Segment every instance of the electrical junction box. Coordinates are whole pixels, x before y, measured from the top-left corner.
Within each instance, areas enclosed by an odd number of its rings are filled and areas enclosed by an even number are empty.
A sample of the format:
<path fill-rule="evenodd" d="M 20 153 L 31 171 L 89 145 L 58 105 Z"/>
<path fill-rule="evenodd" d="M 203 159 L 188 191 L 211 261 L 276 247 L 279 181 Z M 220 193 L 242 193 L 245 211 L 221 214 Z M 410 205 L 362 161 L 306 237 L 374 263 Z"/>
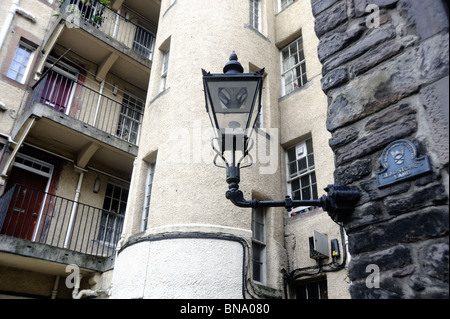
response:
<path fill-rule="evenodd" d="M 328 236 L 319 232 L 315 230 L 313 230 L 313 237 L 309 237 L 310 251 L 310 258 L 315 259 L 324 259 L 329 257 Z"/>
<path fill-rule="evenodd" d="M 340 256 L 339 245 L 338 240 L 336 239 L 332 239 L 331 242 L 331 253 L 332 257 L 338 258 Z"/>

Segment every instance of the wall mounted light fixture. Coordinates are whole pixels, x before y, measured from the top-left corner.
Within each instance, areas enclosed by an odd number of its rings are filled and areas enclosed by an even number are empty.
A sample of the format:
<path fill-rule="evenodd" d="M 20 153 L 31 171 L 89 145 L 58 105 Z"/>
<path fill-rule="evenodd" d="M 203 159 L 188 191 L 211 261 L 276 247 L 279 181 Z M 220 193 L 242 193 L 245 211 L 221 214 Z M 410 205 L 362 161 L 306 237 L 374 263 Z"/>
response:
<path fill-rule="evenodd" d="M 359 199 L 359 192 L 347 186 L 333 184 L 324 189 L 329 194 L 315 200 L 293 200 L 290 196 L 286 196 L 284 200 L 276 201 L 268 201 L 248 200 L 244 199 L 243 194 L 239 189 L 240 175 L 240 168 L 252 165 L 240 166 L 246 156 L 250 156 L 249 151 L 253 143 L 249 143 L 255 123 L 261 108 L 261 100 L 264 69 L 254 73 L 243 73 L 243 69 L 234 50 L 223 69 L 223 74 L 212 74 L 202 69 L 204 90 L 207 111 L 216 137 L 212 139 L 212 147 L 216 154 L 214 161 L 214 165 L 226 168 L 226 180 L 229 185 L 229 189 L 226 193 L 226 198 L 239 207 L 284 207 L 289 210 L 299 206 L 318 206 L 324 209 L 335 222 L 342 222 L 351 213 Z M 218 156 L 222 159 L 226 166 L 221 166 L 216 163 Z M 214 145 L 215 140 L 218 144 L 218 149 Z M 237 153 L 240 153 L 240 158 L 237 160 Z"/>

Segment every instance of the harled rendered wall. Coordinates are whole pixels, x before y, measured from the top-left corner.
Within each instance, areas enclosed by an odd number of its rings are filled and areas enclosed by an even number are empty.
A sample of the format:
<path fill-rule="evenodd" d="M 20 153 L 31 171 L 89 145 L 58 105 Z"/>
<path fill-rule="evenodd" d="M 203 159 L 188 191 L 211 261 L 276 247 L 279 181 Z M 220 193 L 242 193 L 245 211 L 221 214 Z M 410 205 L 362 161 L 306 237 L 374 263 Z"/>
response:
<path fill-rule="evenodd" d="M 168 1 L 162 1 L 154 61 L 140 142 L 140 148 L 134 171 L 126 225 L 126 239 L 120 252 L 114 272 L 112 298 L 126 297 L 143 298 L 154 296 L 201 298 L 242 298 L 254 292 L 251 283 L 251 210 L 234 207 L 224 196 L 228 186 L 225 180 L 225 170 L 214 166 L 210 142 L 213 134 L 205 107 L 201 68 L 219 74 L 234 49 L 245 72 L 266 67 L 264 102 L 266 111 L 264 120 L 268 127 L 278 128 L 277 96 L 268 90 L 275 83 L 278 72 L 278 54 L 273 44 L 273 12 L 268 7 L 264 36 L 248 27 L 248 1 L 218 1 L 212 6 L 209 0 L 177 1 L 170 7 Z M 260 168 L 269 168 L 272 163 L 259 164 L 257 155 L 253 167 L 242 170 L 240 188 L 248 199 L 256 196 L 261 199 L 277 199 L 284 196 L 281 192 L 278 172 L 279 149 L 275 146 L 271 151 L 275 166 L 269 174 L 260 174 Z M 270 233 L 267 243 L 271 266 L 267 270 L 267 286 L 272 287 L 275 295 L 280 296 L 283 278 L 279 270 L 285 262 L 283 224 L 284 210 L 269 209 L 266 214 Z M 151 198 L 150 212 L 146 231 L 140 233 L 146 175 L 149 163 L 156 161 Z M 159 92 L 163 53 L 169 49 L 170 53 L 165 91 Z M 131 291 L 142 279 L 143 275 L 147 280 L 144 288 Z M 196 279 L 202 281 L 201 285 L 208 288 L 197 290 L 191 286 Z M 267 144 L 266 136 L 260 135 L 261 142 Z M 162 284 L 174 288 L 160 290 Z M 133 263 L 133 257 L 139 255 L 139 262 Z M 272 138 L 276 140 L 278 131 L 274 130 Z M 132 262 L 134 272 L 129 271 Z"/>

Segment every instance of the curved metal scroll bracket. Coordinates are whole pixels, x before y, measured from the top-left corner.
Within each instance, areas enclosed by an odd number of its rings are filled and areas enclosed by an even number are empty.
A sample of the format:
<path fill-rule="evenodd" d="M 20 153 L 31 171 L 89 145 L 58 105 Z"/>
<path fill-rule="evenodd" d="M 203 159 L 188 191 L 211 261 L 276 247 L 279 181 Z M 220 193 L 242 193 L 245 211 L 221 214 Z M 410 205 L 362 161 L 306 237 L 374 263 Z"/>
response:
<path fill-rule="evenodd" d="M 253 163 L 253 158 L 249 152 L 253 147 L 255 143 L 253 138 L 250 138 L 249 141 L 250 142 L 241 158 L 240 158 L 238 162 L 237 167 L 244 168 L 252 166 L 254 162 Z M 249 160 L 249 164 L 242 166 L 241 167 L 241 162 L 243 161 L 246 156 L 248 156 Z"/>
<path fill-rule="evenodd" d="M 223 155 L 223 153 L 217 149 L 214 145 L 214 140 L 217 140 L 219 144 L 219 138 L 215 137 L 211 139 L 211 144 L 212 148 L 216 154 L 214 157 L 213 162 L 216 167 L 224 168 L 228 169 L 229 168 L 229 164 Z M 219 157 L 222 159 L 226 166 L 222 166 L 217 164 L 217 162 L 216 162 L 218 157 Z"/>

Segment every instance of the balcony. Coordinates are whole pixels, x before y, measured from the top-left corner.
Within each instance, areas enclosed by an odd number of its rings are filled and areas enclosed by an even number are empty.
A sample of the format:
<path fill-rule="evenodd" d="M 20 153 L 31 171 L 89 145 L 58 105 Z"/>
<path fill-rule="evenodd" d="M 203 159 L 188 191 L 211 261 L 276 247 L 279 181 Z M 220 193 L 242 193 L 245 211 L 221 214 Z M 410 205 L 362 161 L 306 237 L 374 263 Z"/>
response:
<path fill-rule="evenodd" d="M 80 203 L 48 193 L 37 190 L 27 186 L 16 184 L 0 197 L 0 235 L 17 238 L 54 247 L 66 249 L 88 255 L 105 257 L 113 255 L 122 230 L 124 215 Z"/>
<path fill-rule="evenodd" d="M 125 17 L 112 10 L 96 0 L 64 0 L 61 5 L 60 10 L 69 27 L 75 28 L 79 27 L 94 30 L 103 33 L 109 39 L 113 39 L 117 41 L 127 48 L 131 48 L 134 52 L 147 59 L 152 60 L 154 49 L 155 39 L 155 35 L 140 25 L 135 24 Z"/>
<path fill-rule="evenodd" d="M 78 77 L 70 77 L 49 69 L 46 73 L 35 86 L 30 105 L 31 107 L 36 103 L 42 104 L 73 119 L 77 120 L 92 127 L 133 145 L 138 145 L 138 141 L 144 109 L 144 101 L 138 99 L 125 93 L 122 94 L 122 102 L 100 93 L 84 85 Z"/>

